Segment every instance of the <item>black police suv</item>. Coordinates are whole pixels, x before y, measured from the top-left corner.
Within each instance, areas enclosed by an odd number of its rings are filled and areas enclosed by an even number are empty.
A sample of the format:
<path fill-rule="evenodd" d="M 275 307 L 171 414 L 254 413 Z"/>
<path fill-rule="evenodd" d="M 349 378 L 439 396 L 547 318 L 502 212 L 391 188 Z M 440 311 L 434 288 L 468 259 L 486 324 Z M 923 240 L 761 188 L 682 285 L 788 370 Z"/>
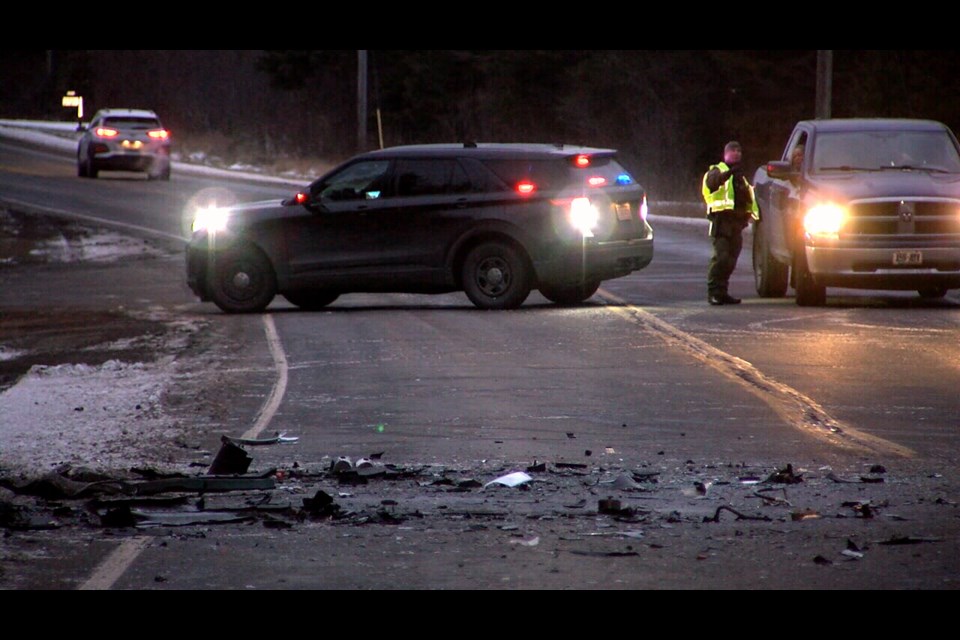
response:
<path fill-rule="evenodd" d="M 262 312 L 278 295 L 306 310 L 324 308 L 342 295 L 354 292 L 398 292 L 432 294 L 462 291 L 480 309 L 512 309 L 521 306 L 534 288 L 554 303 L 572 305 L 590 299 L 604 280 L 622 277 L 647 266 L 653 258 L 653 231 L 647 221 L 646 192 L 617 160 L 615 150 L 562 145 L 469 143 L 401 146 L 360 154 L 337 167 L 288 200 L 253 203 L 198 211 L 186 252 L 187 284 L 202 301 L 212 301 L 226 313 Z"/>

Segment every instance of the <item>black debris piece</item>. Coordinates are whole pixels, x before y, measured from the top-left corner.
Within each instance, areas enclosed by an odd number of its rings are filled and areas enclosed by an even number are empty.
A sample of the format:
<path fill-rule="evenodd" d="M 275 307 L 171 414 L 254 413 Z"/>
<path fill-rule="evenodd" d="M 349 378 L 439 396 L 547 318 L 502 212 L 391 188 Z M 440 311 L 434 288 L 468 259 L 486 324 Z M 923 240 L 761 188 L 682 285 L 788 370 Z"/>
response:
<path fill-rule="evenodd" d="M 96 494 L 106 494 L 113 495 L 123 492 L 123 483 L 119 481 L 107 480 L 91 482 L 79 482 L 66 477 L 56 472 L 52 472 L 42 477 L 21 483 L 11 482 L 0 478 L 0 485 L 19 495 L 27 495 L 50 500 L 81 498 Z"/>
<path fill-rule="evenodd" d="M 340 485 L 355 486 L 368 484 L 368 479 L 365 475 L 361 475 L 357 470 L 350 470 L 336 473 L 337 479 Z"/>
<path fill-rule="evenodd" d="M 566 433 L 568 439 L 575 439 L 576 437 L 575 433 L 569 432 Z"/>
<path fill-rule="evenodd" d="M 635 551 L 593 551 L 571 550 L 571 553 L 575 555 L 595 557 L 630 557 L 640 555 Z"/>
<path fill-rule="evenodd" d="M 252 457 L 240 446 L 231 442 L 229 438 L 223 436 L 220 450 L 208 470 L 208 475 L 227 475 L 246 474 L 252 462 Z"/>
<path fill-rule="evenodd" d="M 884 483 L 884 477 L 873 476 L 861 476 L 861 482 L 866 483 Z"/>
<path fill-rule="evenodd" d="M 332 496 L 322 490 L 318 490 L 315 494 L 313 498 L 303 498 L 303 504 L 305 512 L 313 517 L 333 517 L 339 515 L 340 511 L 340 506 L 336 504 Z"/>
<path fill-rule="evenodd" d="M 870 473 L 877 474 L 881 474 L 886 473 L 886 469 L 883 465 L 877 464 L 879 465 L 873 465 L 870 469 Z"/>
<path fill-rule="evenodd" d="M 919 544 L 937 542 L 941 542 L 942 538 L 905 536 L 892 536 L 890 539 L 878 542 L 879 544 L 886 545 L 904 545 Z"/>
<path fill-rule="evenodd" d="M 129 505 L 121 505 L 107 509 L 105 513 L 100 516 L 100 520 L 101 526 L 108 528 L 125 528 L 134 527 L 138 524 L 139 520 L 134 514 Z"/>
<path fill-rule="evenodd" d="M 813 560 L 814 563 L 822 565 L 832 565 L 833 561 L 830 560 L 821 555 L 817 555 Z"/>
<path fill-rule="evenodd" d="M 794 484 L 803 482 L 802 474 L 795 473 L 792 464 L 788 464 L 785 468 L 777 471 L 770 475 L 764 482 L 784 484 Z"/>
<path fill-rule="evenodd" d="M 199 493 L 272 489 L 276 487 L 275 470 L 271 470 L 268 474 L 258 474 L 233 477 L 213 476 L 205 476 L 178 478 L 130 483 L 126 484 L 127 490 L 136 495 L 150 495 L 166 492 L 195 492 Z"/>
<path fill-rule="evenodd" d="M 576 463 L 558 462 L 553 465 L 558 468 L 573 469 L 586 469 L 588 465 L 581 463 Z"/>
<path fill-rule="evenodd" d="M 526 468 L 527 473 L 535 473 L 546 472 L 546 463 L 537 463 L 535 460 L 534 464 Z"/>
<path fill-rule="evenodd" d="M 713 517 L 704 517 L 702 522 L 713 522 L 717 523 L 720 522 L 720 514 L 724 511 L 729 511 L 735 515 L 737 520 L 745 520 L 770 521 L 770 518 L 766 516 L 749 516 L 741 513 L 730 507 L 722 504 L 716 511 Z"/>

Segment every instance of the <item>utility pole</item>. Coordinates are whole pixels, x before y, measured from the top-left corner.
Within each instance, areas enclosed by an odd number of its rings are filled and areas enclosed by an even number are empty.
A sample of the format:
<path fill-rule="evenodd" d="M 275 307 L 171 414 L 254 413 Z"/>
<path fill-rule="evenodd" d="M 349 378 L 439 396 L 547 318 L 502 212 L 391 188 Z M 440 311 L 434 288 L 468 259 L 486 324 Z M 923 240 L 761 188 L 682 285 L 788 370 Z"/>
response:
<path fill-rule="evenodd" d="M 817 50 L 816 105 L 815 119 L 831 119 L 832 103 L 832 50 Z"/>
<path fill-rule="evenodd" d="M 367 65 L 367 50 L 358 50 L 358 94 L 357 98 L 358 104 L 358 152 L 363 152 L 367 151 Z"/>

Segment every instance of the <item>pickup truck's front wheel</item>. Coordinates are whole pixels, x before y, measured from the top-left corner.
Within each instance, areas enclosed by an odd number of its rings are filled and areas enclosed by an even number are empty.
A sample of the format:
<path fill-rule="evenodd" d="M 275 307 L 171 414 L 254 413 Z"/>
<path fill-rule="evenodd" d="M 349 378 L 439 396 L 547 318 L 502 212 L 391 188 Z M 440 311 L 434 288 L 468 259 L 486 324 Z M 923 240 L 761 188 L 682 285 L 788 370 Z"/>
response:
<path fill-rule="evenodd" d="M 784 296 L 788 288 L 789 272 L 789 267 L 781 263 L 772 256 L 769 250 L 769 242 L 766 236 L 766 230 L 759 221 L 754 227 L 753 240 L 753 267 L 756 290 L 759 296 L 775 298 Z"/>
<path fill-rule="evenodd" d="M 821 306 L 825 304 L 826 300 L 826 287 L 816 283 L 812 274 L 809 270 L 803 250 L 802 245 L 796 255 L 794 267 L 795 273 L 796 303 L 800 306 Z"/>

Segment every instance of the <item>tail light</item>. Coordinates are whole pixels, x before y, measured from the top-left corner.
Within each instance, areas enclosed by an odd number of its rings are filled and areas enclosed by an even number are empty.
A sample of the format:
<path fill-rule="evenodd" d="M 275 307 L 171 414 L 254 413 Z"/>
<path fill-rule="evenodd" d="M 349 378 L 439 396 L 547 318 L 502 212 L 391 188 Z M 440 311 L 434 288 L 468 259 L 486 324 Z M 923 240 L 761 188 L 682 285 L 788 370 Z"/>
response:
<path fill-rule="evenodd" d="M 522 196 L 529 196 L 533 194 L 537 189 L 536 184 L 531 181 L 525 180 L 518 183 L 515 188 L 518 194 Z"/>
<path fill-rule="evenodd" d="M 119 131 L 115 129 L 104 127 L 99 127 L 95 130 L 95 134 L 99 137 L 106 138 L 111 138 L 115 137 L 119 135 Z"/>
<path fill-rule="evenodd" d="M 148 137 L 154 140 L 163 141 L 169 139 L 170 135 L 168 131 L 163 129 L 156 130 L 152 130 L 147 132 Z"/>
<path fill-rule="evenodd" d="M 591 164 L 591 157 L 586 154 L 580 154 L 573 157 L 573 163 L 575 167 L 580 168 L 588 168 Z"/>

